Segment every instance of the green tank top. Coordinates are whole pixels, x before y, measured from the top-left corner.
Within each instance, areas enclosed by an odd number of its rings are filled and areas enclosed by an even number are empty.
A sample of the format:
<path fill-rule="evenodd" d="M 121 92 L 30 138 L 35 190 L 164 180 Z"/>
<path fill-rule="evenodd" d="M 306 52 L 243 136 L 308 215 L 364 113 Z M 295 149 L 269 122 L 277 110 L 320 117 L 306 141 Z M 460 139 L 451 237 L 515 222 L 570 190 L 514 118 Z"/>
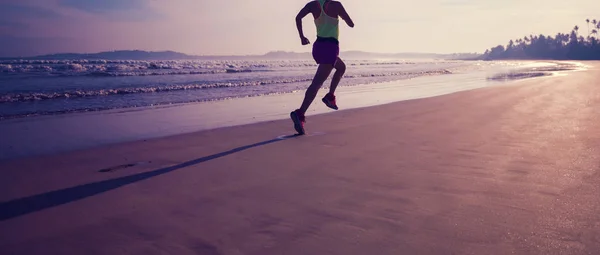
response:
<path fill-rule="evenodd" d="M 325 5 L 327 0 L 318 0 L 319 4 L 321 8 L 321 13 L 317 19 L 315 19 L 315 23 L 317 30 L 317 35 L 318 37 L 339 39 L 339 19 L 328 16 L 325 12 Z"/>

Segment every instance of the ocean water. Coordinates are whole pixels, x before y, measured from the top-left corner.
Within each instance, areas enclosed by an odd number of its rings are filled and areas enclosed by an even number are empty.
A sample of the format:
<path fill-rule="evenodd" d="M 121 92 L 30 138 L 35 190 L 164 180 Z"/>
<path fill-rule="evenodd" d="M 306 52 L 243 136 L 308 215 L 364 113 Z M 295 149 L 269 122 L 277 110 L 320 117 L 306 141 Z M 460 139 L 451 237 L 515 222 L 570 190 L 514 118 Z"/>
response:
<path fill-rule="evenodd" d="M 312 61 L 101 61 L 30 61 L 15 60 L 0 62 L 0 148 L 0 160 L 65 152 L 121 142 L 155 138 L 216 128 L 289 118 L 289 112 L 300 105 L 305 89 L 310 85 L 316 66 Z M 347 61 L 348 69 L 337 93 L 339 106 L 343 110 L 435 96 L 492 86 L 502 86 L 508 81 L 550 75 L 567 75 L 560 71 L 583 68 L 579 63 L 532 61 L 483 61 L 389 60 Z M 308 117 L 334 111 L 317 102 L 307 111 Z M 293 131 L 291 125 L 289 130 L 273 130 L 273 138 Z"/>
<path fill-rule="evenodd" d="M 172 61 L 146 61 L 68 60 L 0 60 L 0 119 L 8 119 L 36 115 L 60 114 L 78 112 L 208 101 L 294 92 L 306 89 L 312 80 L 316 67 L 312 60 L 282 60 L 238 61 L 233 60 L 205 61 L 176 60 Z M 349 86 L 371 84 L 375 86 L 379 83 L 428 76 L 448 75 L 479 67 L 482 62 L 420 60 L 346 60 L 347 70 L 340 86 Z M 330 79 L 323 86 L 328 87 Z"/>

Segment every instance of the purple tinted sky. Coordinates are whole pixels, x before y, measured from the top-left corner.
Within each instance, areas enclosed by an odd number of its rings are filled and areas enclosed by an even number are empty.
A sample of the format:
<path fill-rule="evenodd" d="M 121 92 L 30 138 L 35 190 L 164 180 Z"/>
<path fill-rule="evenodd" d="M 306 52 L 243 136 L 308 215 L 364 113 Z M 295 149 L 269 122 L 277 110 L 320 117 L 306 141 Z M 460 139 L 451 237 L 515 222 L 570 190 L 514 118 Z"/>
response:
<path fill-rule="evenodd" d="M 272 50 L 309 51 L 310 47 L 300 45 L 294 23 L 294 15 L 309 0 L 262 1 L 240 0 L 6 0 L 0 0 L 0 56 L 22 56 L 63 52 L 94 52 L 127 49 L 154 50 L 171 50 L 192 54 L 261 54 Z M 595 18 L 598 8 L 597 0 L 575 0 L 571 2 L 562 0 L 506 0 L 502 1 L 448 0 L 411 1 L 405 0 L 341 0 L 357 25 L 353 30 L 343 26 L 341 30 L 342 50 L 359 50 L 375 52 L 481 52 L 494 45 L 505 44 L 507 40 L 530 34 L 568 32 L 577 24 L 586 32 L 585 18 Z M 306 36 L 313 38 L 315 33 L 312 21 L 307 18 L 304 22 Z"/>

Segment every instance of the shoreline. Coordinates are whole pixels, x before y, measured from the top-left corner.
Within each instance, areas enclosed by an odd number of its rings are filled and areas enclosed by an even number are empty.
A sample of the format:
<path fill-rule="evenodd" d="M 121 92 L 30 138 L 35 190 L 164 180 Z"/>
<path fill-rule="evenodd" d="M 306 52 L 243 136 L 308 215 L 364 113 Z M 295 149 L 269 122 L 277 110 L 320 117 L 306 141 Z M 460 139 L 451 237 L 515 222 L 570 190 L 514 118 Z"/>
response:
<path fill-rule="evenodd" d="M 217 128 L 286 119 L 289 113 L 302 99 L 304 93 L 287 93 L 271 95 L 205 102 L 175 104 L 149 107 L 133 108 L 55 115 L 38 116 L 0 121 L 0 132 L 4 134 L 13 134 L 5 139 L 5 143 L 0 146 L 0 161 L 46 155 L 58 154 L 78 150 L 113 144 L 202 131 Z M 383 83 L 342 87 L 339 93 L 341 110 L 374 106 L 401 101 L 432 97 L 490 86 L 497 86 L 516 81 L 486 81 L 484 77 L 489 77 L 489 71 L 483 71 L 437 76 L 429 76 Z M 308 112 L 308 116 L 334 112 L 315 101 Z M 539 63 L 530 63 L 530 66 L 550 66 L 541 62 Z"/>
<path fill-rule="evenodd" d="M 215 64 L 219 66 L 227 65 L 233 68 L 247 68 L 249 73 L 228 76 L 210 72 L 204 74 L 186 73 L 187 68 L 216 68 L 208 64 L 200 67 L 190 64 L 164 64 L 169 67 L 154 70 L 166 70 L 164 74 L 172 74 L 174 77 L 147 75 L 135 72 L 135 64 L 129 67 L 84 65 L 73 69 L 43 66 L 38 69 L 53 68 L 64 71 L 64 77 L 58 73 L 34 75 L 42 79 L 34 82 L 25 82 L 28 72 L 37 69 L 30 66 L 15 66 L 13 70 L 5 70 L 5 74 L 15 73 L 15 85 L 23 82 L 23 87 L 10 85 L 10 75 L 0 75 L 0 80 L 9 79 L 9 86 L 0 89 L 0 120 L 45 115 L 56 115 L 83 112 L 185 103 L 211 101 L 291 92 L 302 89 L 304 85 L 312 79 L 314 67 L 305 62 L 299 63 L 282 61 L 262 63 L 258 62 L 230 64 L 223 63 Z M 346 75 L 342 86 L 365 84 L 373 84 L 379 82 L 410 79 L 421 76 L 442 75 L 447 73 L 446 68 L 455 68 L 467 64 L 457 61 L 435 62 L 408 62 L 404 61 L 390 62 L 373 60 L 363 63 L 359 62 L 350 64 L 355 67 Z M 121 72 L 122 76 L 90 78 L 85 76 L 90 72 Z M 47 91 L 42 88 L 47 86 L 56 88 Z M 78 87 L 72 87 L 76 83 L 86 83 Z M 55 82 L 62 79 L 69 79 L 62 82 Z M 122 100 L 127 97 L 132 100 Z M 66 86 L 61 90 L 59 86 Z M 164 71 L 158 71 L 157 75 Z"/>
<path fill-rule="evenodd" d="M 163 103 L 151 105 L 147 105 L 120 107 L 102 107 L 86 109 L 67 110 L 63 111 L 43 112 L 31 113 L 19 115 L 19 114 L 0 116 L 0 124 L 4 121 L 37 118 L 35 117 L 54 116 L 94 113 L 101 113 L 105 112 L 109 113 L 114 111 L 141 110 L 162 107 L 167 107 L 191 104 L 206 103 L 233 100 L 254 97 L 281 95 L 295 93 L 298 91 L 287 91 L 285 92 L 275 92 L 263 94 L 240 96 L 231 96 L 195 101 L 187 101 L 168 103 Z M 345 88 L 360 86 L 372 85 L 381 83 L 400 82 L 409 80 L 441 75 L 450 75 L 455 74 L 445 69 L 439 69 L 441 70 L 427 71 L 423 71 L 421 75 L 412 76 L 408 76 L 388 81 L 372 82 L 360 84 L 342 85 L 341 88 L 347 87 Z M 498 69 L 513 68 L 519 68 L 519 64 L 523 68 L 528 68 L 543 63 L 547 63 L 542 66 L 557 65 L 561 65 L 561 62 L 557 62 L 553 63 L 548 61 L 544 62 L 526 61 L 498 61 L 495 63 L 517 63 L 517 66 L 512 66 L 508 67 L 500 65 Z M 478 71 L 483 71 L 484 68 L 491 69 L 495 68 L 492 66 L 487 66 Z M 431 74 L 439 71 L 446 71 L 446 73 Z M 460 70 L 461 66 L 449 68 L 451 70 L 457 68 Z M 398 73 L 402 73 L 402 69 L 400 69 Z M 328 77 L 327 83 L 330 79 Z"/>

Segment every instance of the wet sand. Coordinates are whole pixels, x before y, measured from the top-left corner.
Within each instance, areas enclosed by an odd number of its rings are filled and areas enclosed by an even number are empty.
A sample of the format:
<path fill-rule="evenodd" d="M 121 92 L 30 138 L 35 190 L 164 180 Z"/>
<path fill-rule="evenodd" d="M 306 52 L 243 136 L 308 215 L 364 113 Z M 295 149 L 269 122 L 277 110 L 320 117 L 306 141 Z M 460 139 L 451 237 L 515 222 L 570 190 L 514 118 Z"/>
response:
<path fill-rule="evenodd" d="M 600 65 L 595 61 L 591 70 L 569 73 L 565 76 L 529 79 L 499 87 L 485 88 L 436 97 L 406 101 L 307 117 L 307 136 L 293 138 L 291 120 L 280 120 L 107 146 L 55 155 L 0 161 L 0 251 L 4 254 L 447 254 L 596 254 L 600 249 L 600 90 Z"/>

